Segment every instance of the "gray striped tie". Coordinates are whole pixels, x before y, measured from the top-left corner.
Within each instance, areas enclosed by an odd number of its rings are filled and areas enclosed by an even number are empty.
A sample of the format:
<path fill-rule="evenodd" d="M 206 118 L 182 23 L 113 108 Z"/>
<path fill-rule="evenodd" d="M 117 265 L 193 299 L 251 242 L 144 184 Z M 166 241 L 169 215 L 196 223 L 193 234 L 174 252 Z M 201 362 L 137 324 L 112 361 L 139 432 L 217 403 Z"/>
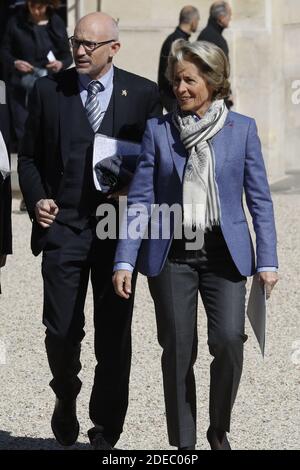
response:
<path fill-rule="evenodd" d="M 92 81 L 89 85 L 87 91 L 88 89 L 88 95 L 85 106 L 88 118 L 95 134 L 99 128 L 102 119 L 101 114 L 101 110 L 97 95 L 99 92 L 104 90 L 103 86 L 100 82 L 96 81 Z"/>

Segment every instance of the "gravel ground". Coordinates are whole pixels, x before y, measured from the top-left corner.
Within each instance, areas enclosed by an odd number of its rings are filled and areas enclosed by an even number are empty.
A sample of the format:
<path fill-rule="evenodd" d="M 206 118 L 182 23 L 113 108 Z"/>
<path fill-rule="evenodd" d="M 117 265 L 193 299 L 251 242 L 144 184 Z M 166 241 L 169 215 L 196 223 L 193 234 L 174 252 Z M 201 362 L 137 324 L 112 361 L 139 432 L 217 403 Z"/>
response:
<path fill-rule="evenodd" d="M 233 449 L 300 449 L 300 377 L 300 323 L 299 319 L 300 299 L 299 281 L 300 277 L 300 240 L 299 233 L 300 211 L 300 194 L 274 194 L 274 200 L 277 222 L 281 279 L 268 306 L 266 357 L 263 361 L 252 333 L 247 322 L 249 338 L 246 344 L 244 372 L 233 415 L 230 438 Z M 41 323 L 42 297 L 42 286 L 40 272 L 40 258 L 34 258 L 29 250 L 30 224 L 27 215 L 18 211 L 19 201 L 13 200 L 14 252 L 2 274 L 3 295 L 0 300 L 0 381 L 1 385 L 0 420 L 0 449 L 60 449 L 52 435 L 50 421 L 55 398 L 48 384 L 51 379 L 44 350 L 44 329 Z M 133 327 L 133 358 L 130 393 L 130 404 L 124 431 L 117 447 L 125 449 L 170 449 L 166 432 L 160 362 L 161 352 L 156 340 L 156 330 L 153 307 L 144 277 L 140 276 L 138 282 Z M 81 428 L 79 439 L 74 449 L 89 449 L 86 432 L 89 427 L 88 406 L 94 368 L 91 291 L 89 292 L 86 308 L 86 335 L 83 345 L 81 378 L 84 384 L 78 401 L 78 412 Z M 200 301 L 199 312 L 199 351 L 196 369 L 198 392 L 198 449 L 208 449 L 205 434 L 208 424 L 208 393 L 210 357 L 206 346 L 206 325 L 204 311 Z"/>

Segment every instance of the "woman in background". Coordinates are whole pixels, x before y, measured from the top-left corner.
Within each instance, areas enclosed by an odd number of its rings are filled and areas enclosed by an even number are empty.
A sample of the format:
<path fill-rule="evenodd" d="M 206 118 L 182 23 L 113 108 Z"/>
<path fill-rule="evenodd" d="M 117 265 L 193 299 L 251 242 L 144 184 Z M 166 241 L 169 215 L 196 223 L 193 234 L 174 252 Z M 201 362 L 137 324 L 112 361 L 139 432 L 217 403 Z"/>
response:
<path fill-rule="evenodd" d="M 72 62 L 72 56 L 70 50 L 66 28 L 64 22 L 54 11 L 60 6 L 60 0 L 27 0 L 24 7 L 20 7 L 16 14 L 9 20 L 1 51 L 1 59 L 4 77 L 8 87 L 8 94 L 14 137 L 19 145 L 23 135 L 25 123 L 27 116 L 27 108 L 28 96 L 37 78 L 50 74 L 54 74 L 70 66 Z M 25 203 L 21 201 L 20 210 L 26 210 Z"/>
<path fill-rule="evenodd" d="M 59 0 L 27 0 L 26 4 L 9 21 L 3 41 L 1 52 L 1 59 L 3 66 L 9 94 L 13 125 L 18 142 L 23 137 L 24 125 L 27 115 L 27 96 L 33 84 L 35 77 L 57 72 L 70 66 L 72 62 L 72 58 L 69 46 L 66 28 L 62 19 L 55 13 L 55 9 L 59 7 Z M 25 76 L 31 76 L 33 79 L 24 80 Z"/>

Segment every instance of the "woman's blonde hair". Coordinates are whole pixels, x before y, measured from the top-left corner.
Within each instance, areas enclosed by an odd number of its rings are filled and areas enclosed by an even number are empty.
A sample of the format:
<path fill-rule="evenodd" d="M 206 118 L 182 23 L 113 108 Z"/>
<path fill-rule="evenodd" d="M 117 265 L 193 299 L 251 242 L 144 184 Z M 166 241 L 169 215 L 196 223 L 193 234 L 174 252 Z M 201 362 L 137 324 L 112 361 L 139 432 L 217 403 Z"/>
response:
<path fill-rule="evenodd" d="M 171 84 L 172 84 L 174 77 L 174 72 L 175 66 L 178 62 L 187 61 L 191 62 L 197 66 L 201 75 L 214 90 L 213 96 L 213 100 L 225 98 L 230 95 L 230 81 L 229 83 L 230 68 L 228 60 L 226 56 L 222 50 L 214 44 L 204 41 L 196 41 L 192 43 L 181 39 L 178 39 L 172 45 L 171 52 L 168 61 L 168 65 L 166 75 Z"/>

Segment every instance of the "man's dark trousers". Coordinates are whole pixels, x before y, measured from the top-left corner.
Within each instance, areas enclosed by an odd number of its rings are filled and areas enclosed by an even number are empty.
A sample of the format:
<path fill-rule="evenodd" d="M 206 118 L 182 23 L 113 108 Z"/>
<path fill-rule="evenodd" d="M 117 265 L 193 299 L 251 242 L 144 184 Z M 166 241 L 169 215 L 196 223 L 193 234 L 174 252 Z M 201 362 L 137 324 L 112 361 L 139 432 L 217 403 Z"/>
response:
<path fill-rule="evenodd" d="M 115 244 L 115 240 L 99 240 L 95 235 L 95 223 L 80 232 L 56 221 L 51 228 L 43 255 L 42 271 L 44 282 L 44 322 L 47 327 L 46 346 L 49 363 L 53 376 L 51 386 L 55 394 L 60 398 L 75 398 L 81 389 L 81 382 L 77 375 L 81 368 L 80 359 L 80 343 L 84 335 L 84 304 L 90 275 L 93 290 L 95 338 L 95 353 L 97 362 L 93 389 L 90 401 L 90 418 L 94 423 L 103 426 L 105 438 L 114 445 L 122 430 L 128 403 L 128 387 L 131 357 L 131 324 L 133 301 L 127 301 L 115 295 L 111 281 Z"/>

